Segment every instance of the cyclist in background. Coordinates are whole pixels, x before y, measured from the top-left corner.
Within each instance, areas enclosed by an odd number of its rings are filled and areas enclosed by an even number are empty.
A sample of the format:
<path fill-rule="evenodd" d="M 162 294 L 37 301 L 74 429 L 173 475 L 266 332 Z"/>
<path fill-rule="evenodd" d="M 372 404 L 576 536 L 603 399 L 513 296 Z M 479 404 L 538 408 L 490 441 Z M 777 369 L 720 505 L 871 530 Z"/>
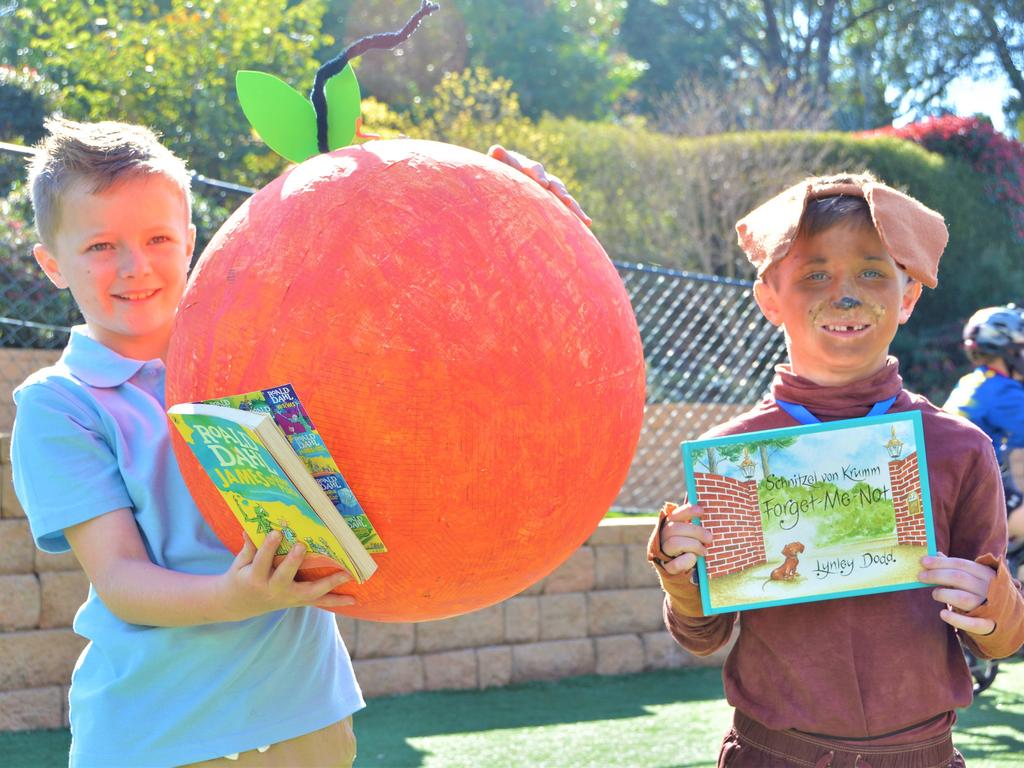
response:
<path fill-rule="evenodd" d="M 992 440 L 1002 472 L 1007 509 L 1011 551 L 1024 547 L 1024 496 L 1011 475 L 1009 459 L 1012 449 L 1024 447 L 1024 309 L 1010 304 L 977 310 L 967 322 L 963 331 L 963 341 L 966 355 L 976 367 L 972 372 L 962 377 L 943 406 L 944 410 L 963 416 L 983 430 Z"/>
<path fill-rule="evenodd" d="M 970 420 L 987 434 L 993 442 L 1001 470 L 1007 509 L 1009 542 L 1007 554 L 1007 564 L 1012 575 L 1017 576 L 1024 559 L 1024 496 L 1011 475 L 1009 458 L 1012 450 L 1024 446 L 1024 309 L 1010 305 L 979 309 L 964 325 L 963 340 L 965 353 L 976 369 L 961 378 L 944 405 L 944 410 L 958 414 Z M 974 692 L 976 696 L 992 684 L 998 672 L 998 662 L 976 657 L 965 647 L 965 658 L 974 680 Z"/>

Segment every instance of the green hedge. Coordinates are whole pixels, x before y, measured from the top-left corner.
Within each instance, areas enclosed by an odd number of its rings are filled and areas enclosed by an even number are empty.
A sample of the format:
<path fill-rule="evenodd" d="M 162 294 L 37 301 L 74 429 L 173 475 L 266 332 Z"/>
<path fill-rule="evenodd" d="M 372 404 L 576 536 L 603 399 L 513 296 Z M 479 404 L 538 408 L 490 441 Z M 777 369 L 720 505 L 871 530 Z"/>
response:
<path fill-rule="evenodd" d="M 595 221 L 593 229 L 613 258 L 653 262 L 693 270 L 750 277 L 731 228 L 737 217 L 806 175 L 866 170 L 944 214 L 951 236 L 940 267 L 938 289 L 926 291 L 910 322 L 898 335 L 892 351 L 900 357 L 907 385 L 941 402 L 959 374 L 968 369 L 958 344 L 962 323 L 978 307 L 1024 299 L 1024 264 L 1005 209 L 985 192 L 985 178 L 962 161 L 934 154 L 909 141 L 889 138 L 862 139 L 846 133 L 750 133 L 681 140 L 630 127 L 547 120 L 540 125 L 562 139 L 554 161 L 569 167 L 578 186 L 573 191 Z M 806 158 L 814 164 L 780 169 L 774 158 Z M 695 247 L 713 248 L 717 244 L 724 256 L 708 270 L 708 256 Z M 694 229 L 707 230 L 702 243 L 695 242 Z M 727 210 L 730 214 L 715 226 L 714 216 Z M 719 171 L 726 169 L 733 169 L 732 178 Z"/>

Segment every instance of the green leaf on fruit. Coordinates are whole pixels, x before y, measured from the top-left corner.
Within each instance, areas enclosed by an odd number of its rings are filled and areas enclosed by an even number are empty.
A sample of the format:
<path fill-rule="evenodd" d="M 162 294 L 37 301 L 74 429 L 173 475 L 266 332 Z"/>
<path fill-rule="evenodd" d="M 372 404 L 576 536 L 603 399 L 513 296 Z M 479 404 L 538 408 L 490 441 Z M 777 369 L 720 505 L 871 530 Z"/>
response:
<path fill-rule="evenodd" d="M 318 154 L 315 110 L 307 98 L 275 76 L 263 72 L 242 70 L 236 73 L 236 88 L 243 111 L 251 126 L 271 149 L 288 160 L 298 163 Z M 333 121 L 329 112 L 329 135 L 333 133 L 330 129 Z M 354 119 L 352 129 L 354 134 Z"/>
<path fill-rule="evenodd" d="M 361 112 L 361 95 L 359 86 L 351 64 L 347 64 L 341 72 L 327 80 L 325 87 L 325 96 L 328 107 L 328 147 L 330 151 L 350 145 L 355 137 L 356 122 Z"/>

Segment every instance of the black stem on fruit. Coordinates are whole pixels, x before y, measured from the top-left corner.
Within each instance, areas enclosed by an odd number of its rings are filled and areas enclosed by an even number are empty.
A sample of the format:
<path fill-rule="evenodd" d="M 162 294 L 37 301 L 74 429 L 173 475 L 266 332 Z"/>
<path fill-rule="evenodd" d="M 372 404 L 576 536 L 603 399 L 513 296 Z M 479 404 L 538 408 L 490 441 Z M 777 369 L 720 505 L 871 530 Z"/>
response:
<path fill-rule="evenodd" d="M 329 152 L 328 141 L 327 104 L 325 92 L 326 82 L 335 75 L 341 72 L 349 61 L 372 49 L 391 49 L 408 39 L 418 27 L 423 18 L 439 9 L 439 4 L 426 0 L 421 0 L 421 6 L 399 31 L 388 33 L 380 33 L 363 37 L 351 44 L 339 55 L 323 64 L 317 71 L 310 97 L 314 107 L 316 116 L 318 149 L 322 153 Z"/>

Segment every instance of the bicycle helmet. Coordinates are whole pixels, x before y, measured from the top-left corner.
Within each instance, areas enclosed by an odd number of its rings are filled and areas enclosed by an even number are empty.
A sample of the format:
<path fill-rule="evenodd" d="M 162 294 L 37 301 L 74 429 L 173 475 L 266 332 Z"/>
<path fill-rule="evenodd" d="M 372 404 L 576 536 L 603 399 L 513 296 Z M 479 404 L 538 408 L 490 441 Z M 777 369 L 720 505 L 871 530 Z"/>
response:
<path fill-rule="evenodd" d="M 1024 310 L 1013 303 L 1003 306 L 983 308 L 974 313 L 964 326 L 963 333 L 964 346 L 969 352 L 975 350 L 983 354 L 1001 357 L 1014 374 L 1024 377 Z"/>

